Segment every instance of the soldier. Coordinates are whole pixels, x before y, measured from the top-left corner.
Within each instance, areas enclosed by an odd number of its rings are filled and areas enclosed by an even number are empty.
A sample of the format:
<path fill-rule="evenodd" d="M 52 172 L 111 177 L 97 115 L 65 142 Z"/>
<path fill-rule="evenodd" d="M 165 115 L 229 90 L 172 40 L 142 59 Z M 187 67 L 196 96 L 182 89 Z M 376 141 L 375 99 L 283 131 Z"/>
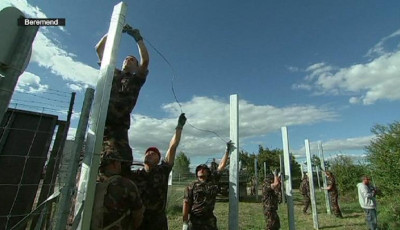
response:
<path fill-rule="evenodd" d="M 218 184 L 221 171 L 225 169 L 229 154 L 233 148 L 233 144 L 231 141 L 227 143 L 226 151 L 218 166 L 217 170 L 212 173 L 206 164 L 202 164 L 196 167 L 196 175 L 198 180 L 192 183 L 185 189 L 183 205 L 183 230 L 188 230 L 190 225 L 190 230 L 217 230 L 217 220 L 213 213 L 218 191 Z"/>
<path fill-rule="evenodd" d="M 266 222 L 266 230 L 276 230 L 280 229 L 280 222 L 279 217 L 277 213 L 278 205 L 278 194 L 277 194 L 275 189 L 279 182 L 278 181 L 278 173 L 276 169 L 274 173 L 275 174 L 269 174 L 264 181 L 263 188 L 263 200 L 262 198 L 263 204 L 264 214 Z"/>
<path fill-rule="evenodd" d="M 168 230 L 168 224 L 166 214 L 165 214 L 168 186 L 168 178 L 174 164 L 176 151 L 180 141 L 183 127 L 186 121 L 185 113 L 182 113 L 179 118 L 175 133 L 171 140 L 164 160 L 162 160 L 160 165 L 159 163 L 161 159 L 161 152 L 155 147 L 150 147 L 145 151 L 144 168 L 133 171 L 130 178 L 135 182 L 138 188 L 145 207 L 144 217 L 143 222 L 139 229 L 144 230 Z"/>
<path fill-rule="evenodd" d="M 128 130 L 130 127 L 130 115 L 136 104 L 141 87 L 144 85 L 148 73 L 149 57 L 147 49 L 140 34 L 139 30 L 133 28 L 128 25 L 125 25 L 122 32 L 128 34 L 134 38 L 138 46 L 141 59 L 140 64 L 134 56 L 127 56 L 124 61 L 122 66 L 122 70 L 115 69 L 113 78 L 107 115 L 104 132 L 102 158 L 108 153 L 110 149 L 116 150 L 122 159 L 122 175 L 128 176 L 130 172 L 130 168 L 133 160 L 132 150 L 129 144 L 128 135 Z M 105 46 L 107 38 L 107 33 L 101 39 L 96 46 L 96 50 L 101 63 Z"/>
<path fill-rule="evenodd" d="M 328 187 L 324 188 L 321 188 L 328 191 L 333 211 L 334 211 L 335 216 L 339 218 L 343 218 L 338 202 L 338 191 L 337 187 L 336 180 L 332 172 L 329 171 L 325 171 L 325 173 L 327 177 L 327 183 Z"/>
<path fill-rule="evenodd" d="M 144 209 L 139 192 L 135 184 L 127 178 L 120 176 L 121 170 L 121 165 L 120 156 L 115 152 L 109 152 L 105 159 L 104 158 L 101 166 L 103 169 L 104 175 L 103 182 L 98 183 L 96 186 L 95 202 L 93 208 L 93 215 L 91 225 L 91 230 L 109 229 L 112 230 L 137 230 L 142 221 Z"/>
<path fill-rule="evenodd" d="M 304 204 L 303 213 L 306 214 L 308 209 L 309 208 L 311 203 L 310 194 L 309 180 L 308 179 L 307 173 L 303 173 L 303 177 L 301 183 L 300 182 L 300 187 L 299 189 L 301 193 L 303 196 L 303 200 Z"/>

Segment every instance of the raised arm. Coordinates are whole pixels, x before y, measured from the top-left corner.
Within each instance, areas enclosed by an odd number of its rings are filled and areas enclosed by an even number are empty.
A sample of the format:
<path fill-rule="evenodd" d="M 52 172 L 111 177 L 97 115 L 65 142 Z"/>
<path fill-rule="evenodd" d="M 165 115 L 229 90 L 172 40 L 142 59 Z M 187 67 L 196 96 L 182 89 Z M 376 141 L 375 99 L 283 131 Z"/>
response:
<path fill-rule="evenodd" d="M 169 164 L 169 165 L 173 165 L 174 163 L 176 152 L 178 146 L 180 141 L 183 127 L 186 121 L 186 118 L 184 113 L 182 113 L 179 118 L 178 120 L 178 124 L 175 130 L 175 133 L 170 142 L 169 147 L 166 154 L 165 158 L 165 162 Z"/>
<path fill-rule="evenodd" d="M 279 181 L 278 170 L 277 168 L 273 173 L 274 177 L 274 181 L 271 185 L 271 188 L 274 189 L 279 185 Z"/>
<path fill-rule="evenodd" d="M 229 141 L 226 146 L 226 150 L 224 155 L 220 162 L 218 167 L 217 170 L 217 171 L 221 171 L 225 169 L 227 161 L 229 157 L 230 152 L 232 151 L 234 147 L 234 143 L 231 142 L 233 141 Z"/>
<path fill-rule="evenodd" d="M 143 41 L 143 39 L 138 29 L 134 29 L 130 26 L 127 23 L 124 27 L 122 32 L 126 33 L 125 32 L 133 37 L 137 43 L 141 60 L 140 59 L 139 68 L 142 69 L 140 70 L 144 72 L 148 69 L 149 61 L 149 55 L 146 47 Z"/>
<path fill-rule="evenodd" d="M 107 38 L 107 34 L 105 34 L 96 45 L 95 48 L 99 59 L 99 63 L 101 63 L 103 56 L 105 46 Z"/>

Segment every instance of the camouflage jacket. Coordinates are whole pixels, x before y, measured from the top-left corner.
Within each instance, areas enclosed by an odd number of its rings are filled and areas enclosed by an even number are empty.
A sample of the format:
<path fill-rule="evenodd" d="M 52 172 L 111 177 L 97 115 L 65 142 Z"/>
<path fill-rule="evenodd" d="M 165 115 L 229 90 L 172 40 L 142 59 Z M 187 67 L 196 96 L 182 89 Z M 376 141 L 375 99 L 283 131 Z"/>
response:
<path fill-rule="evenodd" d="M 300 184 L 300 188 L 299 189 L 302 195 L 305 195 L 310 196 L 310 191 L 309 182 L 307 178 L 303 178 Z"/>
<path fill-rule="evenodd" d="M 105 126 L 121 126 L 126 127 L 128 130 L 130 126 L 130 114 L 136 104 L 139 94 L 141 87 L 144 85 L 148 71 L 144 72 L 138 72 L 133 74 L 127 73 L 123 73 L 121 70 L 115 69 L 112 84 L 106 122 Z"/>
<path fill-rule="evenodd" d="M 335 194 L 333 193 L 338 193 L 337 187 L 336 180 L 334 176 L 330 176 L 332 177 L 327 177 L 327 184 L 328 186 L 332 186 L 330 190 L 328 190 L 330 193 Z"/>
<path fill-rule="evenodd" d="M 132 173 L 131 179 L 134 181 L 138 188 L 144 205 L 146 209 L 145 213 L 165 213 L 166 203 L 168 188 L 168 178 L 173 166 L 169 164 L 162 160 L 162 163 L 158 165 L 149 172 L 147 172 L 143 169 L 135 170 Z"/>
<path fill-rule="evenodd" d="M 263 188 L 263 196 L 262 200 L 263 204 L 264 212 L 269 211 L 275 211 L 278 209 L 278 205 L 279 199 L 276 190 L 272 189 L 270 184 L 265 182 L 264 181 Z"/>
<path fill-rule="evenodd" d="M 218 193 L 219 189 L 218 184 L 220 177 L 220 172 L 214 171 L 208 180 L 204 182 L 197 181 L 193 182 L 188 186 L 186 187 L 184 195 L 184 200 L 188 203 L 191 208 L 190 211 L 190 217 L 196 216 L 197 217 L 209 217 L 213 216 L 213 212 L 215 205 L 216 201 L 216 197 Z"/>
<path fill-rule="evenodd" d="M 105 227 L 115 222 L 122 217 L 123 219 L 117 224 L 110 228 L 110 230 L 120 230 L 131 229 L 132 223 L 131 224 L 132 218 L 129 217 L 135 212 L 141 211 L 143 206 L 137 186 L 130 180 L 123 177 L 118 176 L 116 177 L 112 177 L 111 181 L 108 181 L 108 185 L 106 195 L 105 193 L 103 204 L 104 208 L 103 219 L 103 226 Z M 126 217 L 122 216 L 126 215 Z"/>

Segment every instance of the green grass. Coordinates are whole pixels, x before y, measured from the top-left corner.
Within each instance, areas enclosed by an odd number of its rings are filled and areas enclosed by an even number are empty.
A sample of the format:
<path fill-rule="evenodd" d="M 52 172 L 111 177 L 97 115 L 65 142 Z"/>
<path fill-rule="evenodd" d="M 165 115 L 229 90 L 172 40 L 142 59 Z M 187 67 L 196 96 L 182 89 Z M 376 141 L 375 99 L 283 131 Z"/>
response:
<path fill-rule="evenodd" d="M 344 218 L 340 220 L 333 215 L 326 214 L 324 197 L 322 191 L 316 191 L 317 197 L 317 205 L 319 224 L 319 229 L 339 230 L 365 230 L 366 228 L 364 213 L 359 206 L 357 197 L 338 197 Z M 260 202 L 261 196 L 259 196 L 259 202 L 255 202 L 255 197 L 250 197 L 244 201 L 239 203 L 239 229 L 248 230 L 260 230 L 265 229 L 265 222 L 263 214 L 262 205 Z M 182 206 L 184 189 L 184 185 L 174 185 L 169 195 L 168 212 L 169 228 L 174 230 L 182 228 Z M 313 221 L 312 214 L 304 215 L 302 212 L 302 198 L 298 190 L 294 190 L 295 225 L 297 230 L 306 230 L 313 229 Z M 217 202 L 214 212 L 218 220 L 218 224 L 219 230 L 228 230 L 229 206 L 229 202 Z M 288 229 L 287 208 L 286 204 L 280 204 L 278 212 L 281 223 L 281 229 L 284 230 Z"/>

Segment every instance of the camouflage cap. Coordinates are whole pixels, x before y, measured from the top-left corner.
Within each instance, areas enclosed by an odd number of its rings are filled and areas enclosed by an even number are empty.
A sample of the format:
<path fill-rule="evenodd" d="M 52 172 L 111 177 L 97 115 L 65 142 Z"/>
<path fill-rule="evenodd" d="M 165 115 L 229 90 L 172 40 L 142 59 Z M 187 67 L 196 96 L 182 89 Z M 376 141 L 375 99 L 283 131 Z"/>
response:
<path fill-rule="evenodd" d="M 267 174 L 265 180 L 268 182 L 272 183 L 274 180 L 274 175 L 272 174 Z"/>

